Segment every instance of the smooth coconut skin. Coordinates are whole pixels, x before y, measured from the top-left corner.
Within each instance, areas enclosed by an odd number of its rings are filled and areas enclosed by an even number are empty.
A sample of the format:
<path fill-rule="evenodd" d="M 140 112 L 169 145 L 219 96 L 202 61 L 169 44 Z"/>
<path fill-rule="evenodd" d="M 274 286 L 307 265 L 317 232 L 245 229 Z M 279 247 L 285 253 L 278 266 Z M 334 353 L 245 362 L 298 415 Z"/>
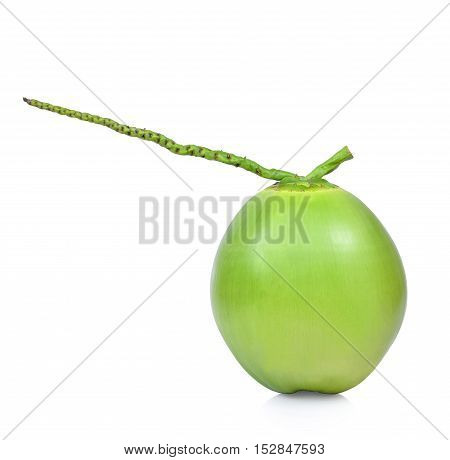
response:
<path fill-rule="evenodd" d="M 125 135 L 156 143 L 177 155 L 198 157 L 241 168 L 277 183 L 260 193 L 246 204 L 231 224 L 218 250 L 212 274 L 211 293 L 214 316 L 221 333 L 234 355 L 248 373 L 268 388 L 284 393 L 306 390 L 328 393 L 342 392 L 356 385 L 369 375 L 383 357 L 399 330 L 405 310 L 406 294 L 405 274 L 398 252 L 386 231 L 372 212 L 353 195 L 327 182 L 322 178 L 353 157 L 348 147 L 344 147 L 305 176 L 287 171 L 264 167 L 247 157 L 192 144 L 182 145 L 159 133 L 123 124 L 111 119 L 23 97 L 27 105 L 68 117 L 103 126 Z"/>
<path fill-rule="evenodd" d="M 259 382 L 268 388 L 281 393 L 290 393 L 305 390 L 327 393 L 339 393 L 354 387 L 367 377 L 383 357 L 397 335 L 404 315 L 406 302 L 406 281 L 401 259 L 393 242 L 376 216 L 356 197 L 338 187 L 299 188 L 279 184 L 264 190 L 246 204 L 228 228 L 217 253 L 212 273 L 211 296 L 215 320 L 226 343 L 242 367 Z M 307 240 L 293 220 L 293 215 L 287 211 L 290 205 L 300 209 L 305 198 L 307 202 L 301 218 Z M 278 243 L 272 241 L 282 228 L 286 230 Z M 292 228 L 296 229 L 292 239 Z"/>

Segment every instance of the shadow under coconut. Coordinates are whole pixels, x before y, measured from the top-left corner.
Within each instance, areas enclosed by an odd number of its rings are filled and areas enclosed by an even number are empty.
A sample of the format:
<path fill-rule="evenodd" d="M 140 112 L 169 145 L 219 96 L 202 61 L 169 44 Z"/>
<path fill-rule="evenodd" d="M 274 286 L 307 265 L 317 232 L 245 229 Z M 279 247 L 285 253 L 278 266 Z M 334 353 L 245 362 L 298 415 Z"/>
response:
<path fill-rule="evenodd" d="M 325 417 L 329 420 L 347 414 L 351 411 L 352 405 L 348 399 L 341 394 L 326 394 L 315 392 L 301 391 L 293 394 L 279 394 L 269 399 L 263 406 L 263 411 L 272 416 L 291 419 L 321 419 Z"/>

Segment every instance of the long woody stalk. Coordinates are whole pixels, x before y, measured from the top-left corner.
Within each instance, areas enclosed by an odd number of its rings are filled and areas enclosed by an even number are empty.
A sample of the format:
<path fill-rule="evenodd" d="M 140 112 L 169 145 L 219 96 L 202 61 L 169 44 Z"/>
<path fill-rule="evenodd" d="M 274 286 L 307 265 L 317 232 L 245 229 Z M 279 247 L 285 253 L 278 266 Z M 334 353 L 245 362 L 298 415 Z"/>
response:
<path fill-rule="evenodd" d="M 43 102 L 33 99 L 23 98 L 24 101 L 31 106 L 73 118 L 107 127 L 119 133 L 153 142 L 167 149 L 173 153 L 179 155 L 188 155 L 212 160 L 242 168 L 259 176 L 270 180 L 295 182 L 297 181 L 306 182 L 320 179 L 325 175 L 337 168 L 342 162 L 352 158 L 352 155 L 346 146 L 324 163 L 313 170 L 310 174 L 305 177 L 286 171 L 275 169 L 269 169 L 264 167 L 252 160 L 241 156 L 219 150 L 212 150 L 208 148 L 196 145 L 182 145 L 177 143 L 173 140 L 159 133 L 146 129 L 139 128 L 122 124 L 110 119 L 84 112 L 73 110 Z"/>

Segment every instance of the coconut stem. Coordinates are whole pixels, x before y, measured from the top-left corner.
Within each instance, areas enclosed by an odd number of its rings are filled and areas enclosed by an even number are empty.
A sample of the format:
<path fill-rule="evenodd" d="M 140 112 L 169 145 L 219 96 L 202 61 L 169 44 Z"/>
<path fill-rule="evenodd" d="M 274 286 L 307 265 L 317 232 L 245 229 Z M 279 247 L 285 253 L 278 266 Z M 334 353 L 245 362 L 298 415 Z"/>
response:
<path fill-rule="evenodd" d="M 340 166 L 344 162 L 353 158 L 352 154 L 347 146 L 345 146 L 331 157 L 323 163 L 318 166 L 306 176 L 306 180 L 315 180 L 320 179 L 324 176 L 332 172 Z"/>
<path fill-rule="evenodd" d="M 295 182 L 296 180 L 305 181 L 305 177 L 286 171 L 275 169 L 269 169 L 264 167 L 252 160 L 230 153 L 219 150 L 212 150 L 205 147 L 194 145 L 181 145 L 161 134 L 147 129 L 143 129 L 130 126 L 119 123 L 111 119 L 73 110 L 43 102 L 33 99 L 23 98 L 24 102 L 31 106 L 73 118 L 107 127 L 119 133 L 153 142 L 167 149 L 175 154 L 182 155 L 188 155 L 212 160 L 242 168 L 259 176 L 271 180 L 280 181 L 284 179 Z M 328 160 L 314 169 L 311 173 L 306 176 L 306 180 L 319 179 L 330 172 L 337 168 L 343 162 L 353 157 L 346 146 Z"/>

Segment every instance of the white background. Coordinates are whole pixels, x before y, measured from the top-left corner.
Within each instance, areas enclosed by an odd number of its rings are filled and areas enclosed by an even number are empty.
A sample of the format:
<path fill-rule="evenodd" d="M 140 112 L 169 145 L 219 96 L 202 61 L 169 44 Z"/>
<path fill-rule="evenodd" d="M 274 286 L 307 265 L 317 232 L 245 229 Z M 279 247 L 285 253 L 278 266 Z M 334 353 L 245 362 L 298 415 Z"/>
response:
<path fill-rule="evenodd" d="M 241 369 L 221 339 L 214 322 L 209 303 L 209 277 L 217 244 L 138 245 L 138 200 L 140 196 L 253 195 L 264 181 L 246 172 L 199 159 L 174 156 L 155 145 L 153 150 L 192 187 L 192 191 L 140 142 L 101 128 L 30 108 L 21 101 L 22 95 L 110 117 L 112 113 L 5 10 L 0 7 L 0 374 L 0 433 L 3 437 L 93 350 L 121 321 L 197 248 L 197 253 L 0 445 L 5 458 L 124 458 L 122 445 L 184 444 L 237 445 L 250 448 L 257 442 L 325 442 L 328 458 L 444 458 L 449 443 L 376 373 L 357 387 L 339 396 L 304 395 L 280 396 L 260 386 Z M 247 155 L 270 167 L 280 167 L 446 4 L 442 2 L 335 2 L 79 1 L 75 2 L 7 0 L 5 4 L 108 105 L 128 123 L 166 133 L 182 143 L 195 143 Z M 450 168 L 450 8 L 446 9 L 285 167 L 303 174 L 347 143 L 357 157 L 334 173 L 332 180 L 361 198 L 381 219 L 396 243 L 403 258 L 409 285 L 408 309 L 401 332 L 378 369 L 448 437 L 450 433 L 449 312 L 450 194 L 447 174 Z M 225 215 L 217 215 L 221 235 L 226 229 Z"/>

